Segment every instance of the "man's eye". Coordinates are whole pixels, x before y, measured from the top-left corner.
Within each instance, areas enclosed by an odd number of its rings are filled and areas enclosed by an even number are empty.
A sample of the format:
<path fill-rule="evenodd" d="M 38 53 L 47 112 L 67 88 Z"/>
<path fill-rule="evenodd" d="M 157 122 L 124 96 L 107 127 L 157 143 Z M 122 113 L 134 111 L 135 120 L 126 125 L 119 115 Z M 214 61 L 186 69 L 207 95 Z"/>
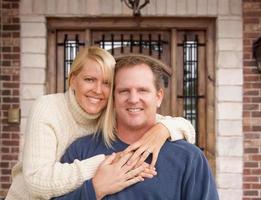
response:
<path fill-rule="evenodd" d="M 128 90 L 120 90 L 119 92 L 120 94 L 124 94 L 128 93 Z"/>
<path fill-rule="evenodd" d="M 140 92 L 145 93 L 149 92 L 148 91 L 147 89 L 140 89 Z"/>

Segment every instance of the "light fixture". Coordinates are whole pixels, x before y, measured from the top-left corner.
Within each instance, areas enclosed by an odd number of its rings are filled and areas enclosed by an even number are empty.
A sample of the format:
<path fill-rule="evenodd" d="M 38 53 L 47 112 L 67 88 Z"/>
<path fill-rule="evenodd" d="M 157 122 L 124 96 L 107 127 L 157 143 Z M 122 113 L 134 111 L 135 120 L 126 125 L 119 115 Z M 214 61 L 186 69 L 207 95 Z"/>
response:
<path fill-rule="evenodd" d="M 261 72 L 261 36 L 255 43 L 254 41 L 253 48 L 253 56 L 256 60 L 257 64 L 257 69 L 260 74 Z"/>
<path fill-rule="evenodd" d="M 120 1 L 124 1 L 125 5 L 131 9 L 133 10 L 133 15 L 136 16 L 140 16 L 141 14 L 140 10 L 145 7 L 149 2 L 150 4 L 150 0 L 144 0 L 144 3 L 140 5 L 140 0 L 122 0 Z"/>

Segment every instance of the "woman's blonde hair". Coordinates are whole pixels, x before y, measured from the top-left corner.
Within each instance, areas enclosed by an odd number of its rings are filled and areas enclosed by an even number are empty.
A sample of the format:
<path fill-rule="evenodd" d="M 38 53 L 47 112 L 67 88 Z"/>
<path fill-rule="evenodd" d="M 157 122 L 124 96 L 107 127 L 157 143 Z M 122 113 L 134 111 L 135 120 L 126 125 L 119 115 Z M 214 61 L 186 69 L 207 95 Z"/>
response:
<path fill-rule="evenodd" d="M 110 53 L 103 49 L 95 46 L 91 46 L 93 47 L 86 47 L 80 50 L 77 55 L 72 64 L 68 78 L 69 84 L 70 87 L 71 83 L 72 76 L 79 74 L 85 64 L 86 60 L 87 59 L 91 59 L 97 62 L 100 66 L 105 80 L 108 81 L 111 86 L 110 89 L 110 94 L 108 98 L 108 103 L 106 108 L 102 111 L 97 123 L 96 130 L 96 134 L 100 129 L 102 132 L 103 138 L 105 142 L 108 146 L 111 146 L 111 143 L 115 138 L 113 131 L 115 123 L 115 117 L 113 106 L 113 85 L 114 79 L 115 59 Z"/>

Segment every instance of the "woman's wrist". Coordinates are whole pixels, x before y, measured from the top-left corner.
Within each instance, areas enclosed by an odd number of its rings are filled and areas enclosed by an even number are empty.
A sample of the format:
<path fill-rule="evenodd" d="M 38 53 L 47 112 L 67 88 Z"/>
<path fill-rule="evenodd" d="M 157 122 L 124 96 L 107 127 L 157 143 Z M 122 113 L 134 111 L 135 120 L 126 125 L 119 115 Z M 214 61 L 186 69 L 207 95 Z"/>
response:
<path fill-rule="evenodd" d="M 166 140 L 171 139 L 171 135 L 169 131 L 165 125 L 159 122 L 158 125 L 160 125 L 161 129 L 161 132 Z"/>
<path fill-rule="evenodd" d="M 100 191 L 94 186 L 95 193 L 96 195 L 96 199 L 99 200 L 100 200 L 105 196 L 102 191 Z"/>

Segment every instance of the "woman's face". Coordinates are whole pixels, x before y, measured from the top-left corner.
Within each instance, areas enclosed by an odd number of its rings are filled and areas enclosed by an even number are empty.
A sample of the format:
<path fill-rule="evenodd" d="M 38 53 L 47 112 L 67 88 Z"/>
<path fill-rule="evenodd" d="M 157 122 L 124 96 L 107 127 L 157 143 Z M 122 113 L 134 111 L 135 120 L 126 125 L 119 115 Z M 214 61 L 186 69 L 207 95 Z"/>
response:
<path fill-rule="evenodd" d="M 101 67 L 99 63 L 91 59 L 87 59 L 85 63 L 85 64 L 81 70 L 77 75 L 73 75 L 71 79 L 71 84 L 72 88 L 75 92 L 76 99 L 79 104 L 83 110 L 90 114 L 96 114 L 100 112 L 106 107 L 110 93 L 110 87 L 111 87 L 107 80 L 104 80 L 103 73 L 101 69 Z"/>

